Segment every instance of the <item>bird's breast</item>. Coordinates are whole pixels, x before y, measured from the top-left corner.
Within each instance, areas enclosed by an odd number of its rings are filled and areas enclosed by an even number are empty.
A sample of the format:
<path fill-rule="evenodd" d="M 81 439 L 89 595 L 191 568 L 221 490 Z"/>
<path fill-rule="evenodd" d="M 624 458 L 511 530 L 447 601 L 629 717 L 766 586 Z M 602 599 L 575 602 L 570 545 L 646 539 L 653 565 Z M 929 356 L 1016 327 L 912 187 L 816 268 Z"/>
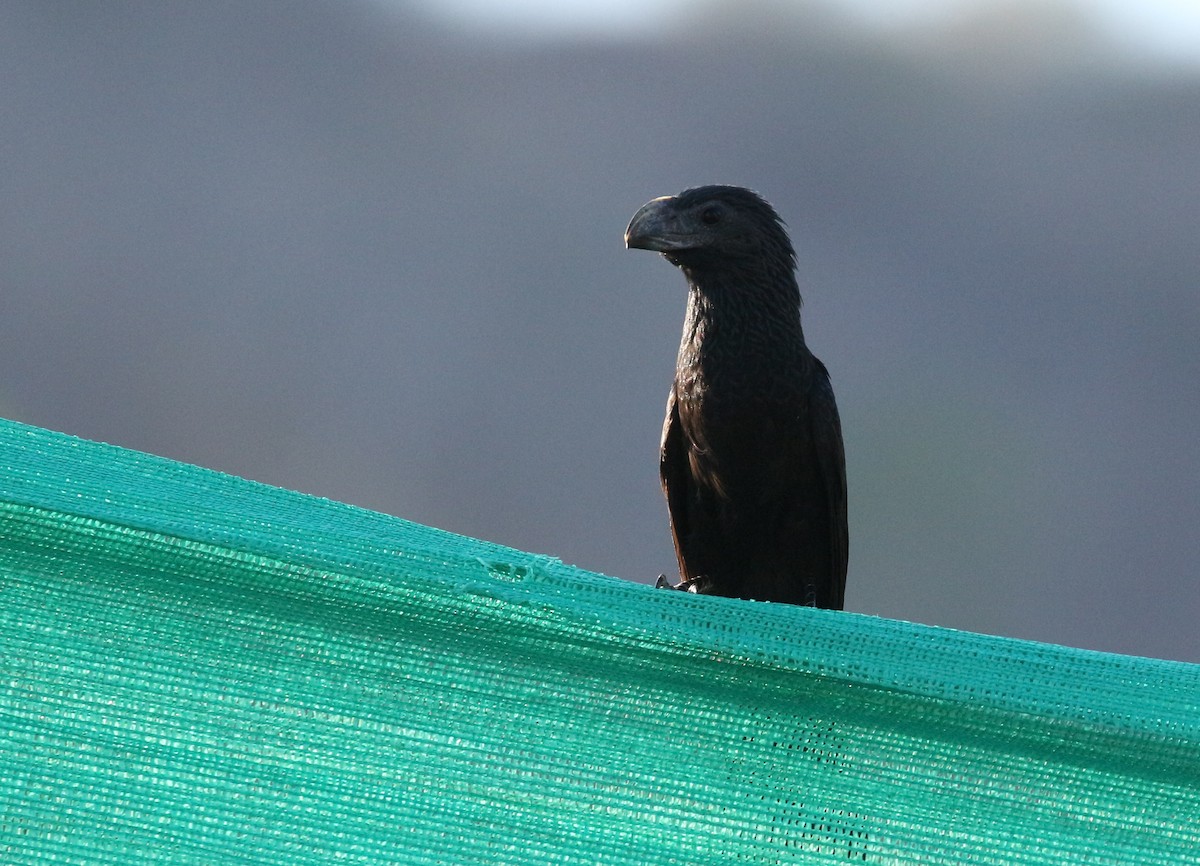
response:
<path fill-rule="evenodd" d="M 708 488 L 719 499 L 760 498 L 781 485 L 787 486 L 798 482 L 793 476 L 804 463 L 799 457 L 809 445 L 805 440 L 807 427 L 803 422 L 805 410 L 800 400 L 731 393 L 727 395 L 702 390 L 695 398 L 677 394 L 677 410 L 692 479 L 700 488 Z"/>

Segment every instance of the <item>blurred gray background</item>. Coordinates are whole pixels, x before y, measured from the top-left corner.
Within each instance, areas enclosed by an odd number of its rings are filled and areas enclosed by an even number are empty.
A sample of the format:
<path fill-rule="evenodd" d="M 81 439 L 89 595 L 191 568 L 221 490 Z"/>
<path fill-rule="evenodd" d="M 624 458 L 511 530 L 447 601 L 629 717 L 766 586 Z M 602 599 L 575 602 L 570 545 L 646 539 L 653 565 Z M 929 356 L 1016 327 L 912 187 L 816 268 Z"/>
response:
<path fill-rule="evenodd" d="M 10 1 L 0 6 L 0 415 L 364 506 L 643 582 L 674 566 L 657 475 L 657 441 L 686 299 L 682 276 L 655 255 L 624 251 L 621 232 L 646 199 L 710 181 L 751 185 L 775 203 L 794 233 L 809 343 L 830 368 L 845 425 L 851 510 L 850 610 L 934 624 L 1134 654 L 1200 661 L 1200 41 L 1200 11 L 1183 0 L 1036 0 L 1030 3 L 675 0 L 606 3 L 381 0 L 167 3 Z"/>

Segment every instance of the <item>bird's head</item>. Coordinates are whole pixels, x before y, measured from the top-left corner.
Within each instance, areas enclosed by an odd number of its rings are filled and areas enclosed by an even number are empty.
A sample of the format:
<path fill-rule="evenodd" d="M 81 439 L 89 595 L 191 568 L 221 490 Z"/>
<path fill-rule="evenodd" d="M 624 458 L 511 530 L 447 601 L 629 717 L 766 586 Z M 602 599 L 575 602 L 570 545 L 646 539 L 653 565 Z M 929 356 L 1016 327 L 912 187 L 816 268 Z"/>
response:
<path fill-rule="evenodd" d="M 770 204 L 754 192 L 740 187 L 715 185 L 694 188 L 675 195 L 653 199 L 636 212 L 625 233 L 626 248 L 661 252 L 671 263 L 689 270 L 762 266 L 784 268 L 789 274 L 794 266 L 794 252 L 783 223 Z"/>

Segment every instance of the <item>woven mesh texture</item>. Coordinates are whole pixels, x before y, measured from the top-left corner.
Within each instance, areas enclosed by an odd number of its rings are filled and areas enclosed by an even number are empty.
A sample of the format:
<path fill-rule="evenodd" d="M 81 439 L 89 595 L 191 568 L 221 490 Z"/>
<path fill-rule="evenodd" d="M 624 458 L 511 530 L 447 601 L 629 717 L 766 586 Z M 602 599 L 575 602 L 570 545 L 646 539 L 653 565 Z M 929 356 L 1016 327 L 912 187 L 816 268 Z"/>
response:
<path fill-rule="evenodd" d="M 1200 863 L 1200 666 L 1081 651 L 842 613 L 670 593 L 578 570 L 552 560 L 183 464 L 0 421 L 0 863 L 781 864 L 1143 864 Z"/>

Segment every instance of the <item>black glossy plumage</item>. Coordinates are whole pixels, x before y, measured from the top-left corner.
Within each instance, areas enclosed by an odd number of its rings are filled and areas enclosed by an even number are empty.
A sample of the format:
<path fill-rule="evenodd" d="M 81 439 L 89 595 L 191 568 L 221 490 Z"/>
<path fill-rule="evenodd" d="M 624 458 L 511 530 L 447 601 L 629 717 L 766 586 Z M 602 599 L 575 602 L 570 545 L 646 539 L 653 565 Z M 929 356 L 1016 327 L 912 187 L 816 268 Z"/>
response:
<path fill-rule="evenodd" d="M 660 469 L 682 581 L 679 588 L 701 593 L 842 609 L 848 549 L 845 467 L 840 422 L 826 367 L 805 346 L 793 248 L 780 218 L 766 201 L 748 189 L 708 185 L 650 201 L 633 217 L 625 236 L 627 247 L 657 251 L 682 270 L 690 286 L 687 313 L 661 441 Z"/>

